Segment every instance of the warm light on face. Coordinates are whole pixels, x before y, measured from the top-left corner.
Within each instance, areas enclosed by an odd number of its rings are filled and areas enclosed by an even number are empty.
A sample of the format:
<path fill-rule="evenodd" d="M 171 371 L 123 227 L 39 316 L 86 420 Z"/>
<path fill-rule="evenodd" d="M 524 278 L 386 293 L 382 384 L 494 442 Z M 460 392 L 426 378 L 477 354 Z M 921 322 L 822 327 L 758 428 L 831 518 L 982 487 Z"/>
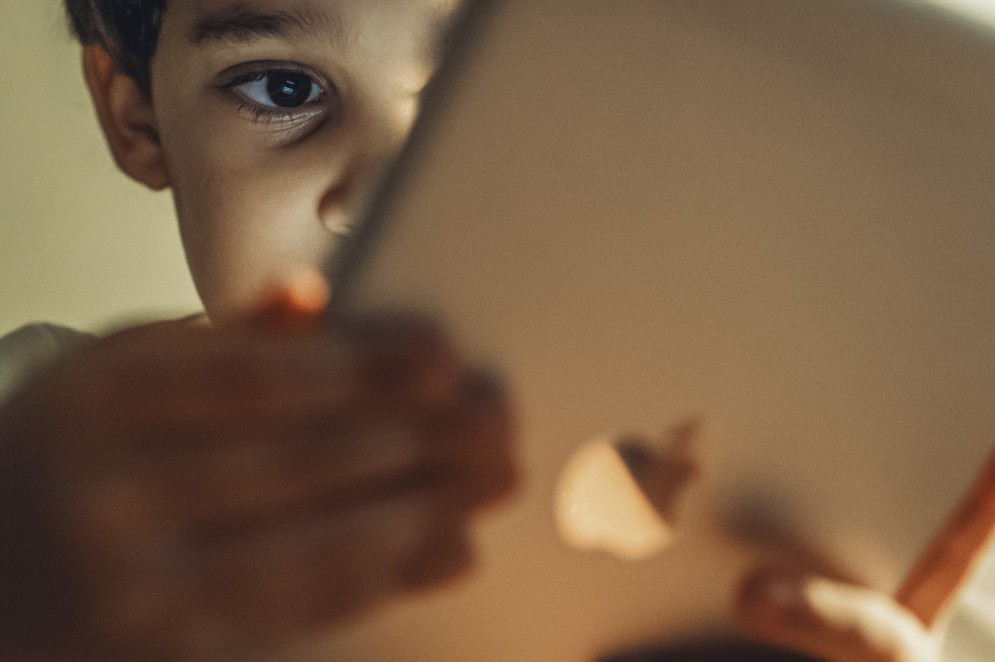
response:
<path fill-rule="evenodd" d="M 188 264 L 208 314 L 215 320 L 241 317 L 291 272 L 323 269 L 355 221 L 363 217 L 386 169 L 401 150 L 416 116 L 422 91 L 437 66 L 441 40 L 456 8 L 451 0 L 226 0 L 170 0 L 152 65 L 154 110 Z"/>

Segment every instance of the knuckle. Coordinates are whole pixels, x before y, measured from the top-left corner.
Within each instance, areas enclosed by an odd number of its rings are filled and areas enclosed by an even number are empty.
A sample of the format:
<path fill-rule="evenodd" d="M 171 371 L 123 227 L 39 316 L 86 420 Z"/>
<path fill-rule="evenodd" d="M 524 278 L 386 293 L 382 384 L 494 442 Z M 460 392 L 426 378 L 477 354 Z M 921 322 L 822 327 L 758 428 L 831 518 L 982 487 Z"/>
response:
<path fill-rule="evenodd" d="M 225 396 L 225 400 L 232 406 L 250 411 L 255 410 L 262 410 L 278 399 L 281 393 L 273 370 L 259 357 L 239 351 L 223 351 L 209 368 L 205 368 L 204 377 L 214 383 L 209 386 L 210 391 Z"/>
<path fill-rule="evenodd" d="M 439 324 L 424 317 L 403 313 L 382 313 L 349 320 L 342 327 L 346 340 L 354 343 L 372 359 L 405 359 L 414 363 L 452 360 L 454 353 L 453 345 Z"/>

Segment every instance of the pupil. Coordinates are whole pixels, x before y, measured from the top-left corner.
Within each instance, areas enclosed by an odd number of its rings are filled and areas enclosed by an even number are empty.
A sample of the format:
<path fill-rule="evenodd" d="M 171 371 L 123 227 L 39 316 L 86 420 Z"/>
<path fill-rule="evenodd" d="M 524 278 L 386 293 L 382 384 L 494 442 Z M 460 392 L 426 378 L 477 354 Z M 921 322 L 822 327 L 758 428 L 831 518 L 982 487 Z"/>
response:
<path fill-rule="evenodd" d="M 284 108 L 298 107 L 304 104 L 310 96 L 312 83 L 309 76 L 303 73 L 291 72 L 275 73 L 269 77 L 268 93 L 272 101 L 278 106 Z"/>

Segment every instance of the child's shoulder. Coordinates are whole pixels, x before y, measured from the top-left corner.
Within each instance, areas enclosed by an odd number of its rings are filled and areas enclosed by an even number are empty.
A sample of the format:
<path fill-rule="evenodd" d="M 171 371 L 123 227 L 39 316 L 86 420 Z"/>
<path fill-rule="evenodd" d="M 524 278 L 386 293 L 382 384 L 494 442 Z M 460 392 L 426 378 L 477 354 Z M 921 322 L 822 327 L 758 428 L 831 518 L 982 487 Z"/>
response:
<path fill-rule="evenodd" d="M 91 335 L 65 327 L 48 323 L 33 323 L 22 326 L 0 338 L 0 399 L 2 399 L 18 381 L 32 371 L 66 351 L 82 344 L 91 339 Z"/>

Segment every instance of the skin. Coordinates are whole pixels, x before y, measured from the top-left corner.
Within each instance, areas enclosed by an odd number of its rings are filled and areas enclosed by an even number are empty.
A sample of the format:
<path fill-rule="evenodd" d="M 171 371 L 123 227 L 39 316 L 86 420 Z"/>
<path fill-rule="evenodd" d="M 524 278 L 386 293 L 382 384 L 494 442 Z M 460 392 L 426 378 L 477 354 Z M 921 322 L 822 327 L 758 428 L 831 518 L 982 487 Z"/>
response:
<path fill-rule="evenodd" d="M 467 537 L 472 515 L 507 494 L 515 479 L 510 457 L 511 420 L 494 383 L 461 367 L 444 337 L 429 325 L 403 320 L 348 321 L 315 333 L 269 328 L 270 321 L 252 321 L 216 329 L 174 322 L 139 327 L 113 335 L 35 375 L 0 413 L 5 446 L 0 475 L 6 493 L 0 505 L 0 582 L 5 596 L 0 608 L 0 650 L 65 659 L 215 659 L 271 649 L 397 595 L 463 576 L 471 568 L 472 554 Z"/>
<path fill-rule="evenodd" d="M 474 513 L 508 495 L 516 481 L 511 450 L 513 422 L 499 387 L 466 366 L 440 330 L 422 321 L 389 319 L 318 322 L 324 302 L 320 271 L 410 128 L 421 91 L 433 67 L 437 29 L 455 9 L 449 0 L 169 0 L 152 69 L 151 98 L 117 70 L 97 45 L 84 48 L 84 70 L 109 147 L 122 171 L 153 189 L 171 188 L 191 272 L 213 326 L 182 321 L 146 325 L 109 336 L 37 373 L 0 412 L 0 427 L 5 433 L 0 482 L 8 492 L 0 502 L 0 655 L 6 659 L 237 659 L 279 647 L 397 595 L 458 578 L 472 565 L 467 531 Z M 847 618 L 826 617 L 822 604 L 803 597 L 784 604 L 784 582 L 749 580 L 737 605 L 746 633 L 832 660 L 931 662 L 907 652 L 924 640 L 900 607 L 864 593 L 841 593 Z M 281 109 L 266 84 L 290 72 L 304 102 Z M 263 31 L 231 27 L 236 6 L 287 29 Z M 272 11 L 308 16 L 305 26 L 272 20 Z M 866 624 L 893 634 L 890 638 L 862 636 Z"/>
<path fill-rule="evenodd" d="M 123 171 L 152 188 L 172 188 L 192 272 L 213 325 L 181 321 L 152 324 L 113 334 L 35 374 L 0 411 L 3 442 L 0 512 L 0 657 L 58 659 L 245 659 L 251 652 L 270 651 L 397 595 L 459 578 L 473 565 L 468 533 L 473 515 L 508 494 L 516 481 L 510 446 L 513 424 L 499 386 L 464 365 L 443 333 L 428 322 L 406 319 L 320 321 L 324 284 L 314 271 L 339 239 L 335 231 L 362 201 L 410 126 L 420 90 L 434 63 L 430 37 L 453 8 L 437 0 L 358 0 L 323 2 L 170 0 L 154 62 L 151 99 L 115 69 L 107 53 L 94 45 L 84 50 L 84 69 L 109 146 Z M 223 23 L 236 4 L 253 12 L 307 11 L 317 34 L 293 29 L 266 35 Z M 266 78 L 285 75 L 304 70 L 291 81 L 308 92 L 297 107 L 274 109 Z"/>
<path fill-rule="evenodd" d="M 761 568 L 744 578 L 736 599 L 735 616 L 738 629 L 749 638 L 798 652 L 829 662 L 937 662 L 941 655 L 944 626 L 942 622 L 931 628 L 926 627 L 908 611 L 887 595 L 849 583 L 792 570 Z"/>
<path fill-rule="evenodd" d="M 251 305 L 264 287 L 290 270 L 303 267 L 322 268 L 342 231 L 363 205 L 384 165 L 396 154 L 413 121 L 421 91 L 435 65 L 438 29 L 452 13 L 455 4 L 444 0 L 338 0 L 288 0 L 248 3 L 256 11 L 296 11 L 311 18 L 312 30 L 289 28 L 282 35 L 238 34 L 204 36 L 196 43 L 190 36 L 211 17 L 221 17 L 237 3 L 230 0 L 176 0 L 169 3 L 152 72 L 152 118 L 146 131 L 159 142 L 159 170 L 144 174 L 154 186 L 168 184 L 172 189 L 191 272 L 210 316 L 221 320 Z M 295 108 L 273 108 L 262 85 L 231 85 L 241 75 L 275 69 L 304 71 L 321 88 L 318 99 Z"/>

